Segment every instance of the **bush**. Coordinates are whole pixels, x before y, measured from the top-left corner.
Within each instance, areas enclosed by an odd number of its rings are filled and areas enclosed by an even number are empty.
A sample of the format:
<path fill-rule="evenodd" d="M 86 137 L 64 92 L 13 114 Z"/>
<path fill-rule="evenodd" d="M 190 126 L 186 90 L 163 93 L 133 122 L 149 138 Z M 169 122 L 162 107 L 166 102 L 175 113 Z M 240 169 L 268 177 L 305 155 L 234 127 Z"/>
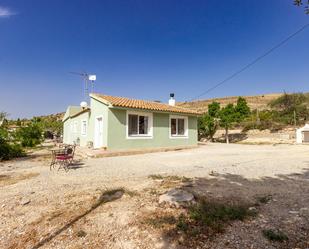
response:
<path fill-rule="evenodd" d="M 217 130 L 218 126 L 218 121 L 213 117 L 206 113 L 198 119 L 198 124 L 199 138 L 204 137 L 211 138 L 209 139 L 213 140 L 213 137 Z"/>
<path fill-rule="evenodd" d="M 282 231 L 279 230 L 275 231 L 271 229 L 267 229 L 262 231 L 263 234 L 268 240 L 273 241 L 284 242 L 282 241 L 288 240 L 287 234 L 286 236 Z"/>
<path fill-rule="evenodd" d="M 225 224 L 235 220 L 243 220 L 249 216 L 253 216 L 256 214 L 252 211 L 250 211 L 246 205 L 211 202 L 205 200 L 201 200 L 198 204 L 191 207 L 189 211 L 190 218 L 196 222 L 211 228 L 217 232 L 222 232 Z"/>
<path fill-rule="evenodd" d="M 0 138 L 0 161 L 3 160 L 7 160 L 18 157 L 25 156 L 25 154 L 21 146 L 17 144 L 11 144 L 4 140 L 5 139 Z"/>
<path fill-rule="evenodd" d="M 41 143 L 43 139 L 42 138 L 42 129 L 39 125 L 35 123 L 32 123 L 26 127 L 23 127 L 18 130 L 16 134 L 16 139 L 20 142 L 23 147 L 33 147 Z"/>

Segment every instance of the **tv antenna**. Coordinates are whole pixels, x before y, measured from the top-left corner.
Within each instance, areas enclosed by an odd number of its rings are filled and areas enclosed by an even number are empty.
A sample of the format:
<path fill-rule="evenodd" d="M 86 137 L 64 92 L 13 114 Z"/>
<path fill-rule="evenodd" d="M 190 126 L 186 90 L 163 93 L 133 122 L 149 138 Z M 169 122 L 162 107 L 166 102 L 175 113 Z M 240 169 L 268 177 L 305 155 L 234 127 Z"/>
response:
<path fill-rule="evenodd" d="M 81 72 L 83 73 L 77 72 L 69 72 L 69 73 L 81 76 L 83 80 L 84 84 L 84 89 L 83 93 L 84 95 L 84 99 L 86 102 L 89 98 L 89 94 L 94 92 L 94 81 L 96 81 L 96 75 L 92 74 L 88 74 L 87 72 Z"/>

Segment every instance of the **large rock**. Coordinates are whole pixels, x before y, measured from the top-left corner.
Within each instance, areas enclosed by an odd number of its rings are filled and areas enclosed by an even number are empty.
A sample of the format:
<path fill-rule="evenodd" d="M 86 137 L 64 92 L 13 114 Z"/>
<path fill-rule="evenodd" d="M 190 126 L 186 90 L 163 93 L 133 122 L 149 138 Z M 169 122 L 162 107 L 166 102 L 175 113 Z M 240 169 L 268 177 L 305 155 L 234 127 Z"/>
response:
<path fill-rule="evenodd" d="M 32 201 L 30 199 L 26 198 L 22 198 L 20 202 L 21 205 L 26 205 L 30 203 Z"/>
<path fill-rule="evenodd" d="M 181 189 L 172 189 L 167 192 L 159 197 L 159 204 L 166 204 L 174 207 L 187 206 L 190 204 L 192 204 L 194 202 L 194 198 L 193 194 Z"/>

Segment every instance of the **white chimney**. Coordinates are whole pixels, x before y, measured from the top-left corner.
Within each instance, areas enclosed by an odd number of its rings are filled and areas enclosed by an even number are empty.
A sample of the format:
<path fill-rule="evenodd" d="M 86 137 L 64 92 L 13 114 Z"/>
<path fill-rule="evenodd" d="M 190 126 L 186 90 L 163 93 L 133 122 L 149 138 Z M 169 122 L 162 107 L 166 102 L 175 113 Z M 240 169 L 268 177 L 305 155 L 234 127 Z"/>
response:
<path fill-rule="evenodd" d="M 174 106 L 175 106 L 175 102 L 174 93 L 170 93 L 169 105 Z"/>

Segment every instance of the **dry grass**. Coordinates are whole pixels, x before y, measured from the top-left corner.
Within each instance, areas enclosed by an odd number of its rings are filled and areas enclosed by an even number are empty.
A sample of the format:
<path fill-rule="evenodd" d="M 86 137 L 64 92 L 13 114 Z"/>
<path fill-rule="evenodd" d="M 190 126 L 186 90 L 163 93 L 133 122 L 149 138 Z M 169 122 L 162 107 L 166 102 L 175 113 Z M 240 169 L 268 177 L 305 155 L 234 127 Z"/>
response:
<path fill-rule="evenodd" d="M 214 101 L 218 102 L 223 106 L 225 106 L 230 103 L 236 103 L 237 101 L 238 96 L 230 96 L 232 97 L 227 97 L 210 99 L 202 100 L 191 102 L 180 102 L 176 105 L 187 108 L 204 112 L 207 112 L 208 108 L 208 105 L 212 103 Z M 252 109 L 256 109 L 258 108 L 260 110 L 267 109 L 268 105 L 269 102 L 281 96 L 283 94 L 279 93 L 274 93 L 276 94 L 270 94 L 251 96 L 244 96 L 244 97 L 247 101 L 250 108 Z"/>
<path fill-rule="evenodd" d="M 192 179 L 187 177 L 182 176 L 172 175 L 165 176 L 157 174 L 158 175 L 150 175 L 147 177 L 153 180 L 160 180 L 160 187 L 165 188 L 172 188 L 177 186 L 181 183 L 187 183 L 192 181 Z"/>
<path fill-rule="evenodd" d="M 213 239 L 219 233 L 223 233 L 227 227 L 231 225 L 235 221 L 244 221 L 256 217 L 256 211 L 252 211 L 248 208 L 251 206 L 247 203 L 242 203 L 241 201 L 221 202 L 215 200 L 201 199 L 196 203 L 185 209 L 170 209 L 168 210 L 158 209 L 154 212 L 145 214 L 140 218 L 141 221 L 141 225 L 158 231 L 172 241 L 177 241 L 188 248 L 197 248 L 197 245 Z"/>
<path fill-rule="evenodd" d="M 39 173 L 27 173 L 23 174 L 19 174 L 15 175 L 16 174 L 8 175 L 4 174 L 0 175 L 0 187 L 6 186 L 8 185 L 12 185 L 24 180 L 29 179 L 35 177 L 39 175 Z"/>

